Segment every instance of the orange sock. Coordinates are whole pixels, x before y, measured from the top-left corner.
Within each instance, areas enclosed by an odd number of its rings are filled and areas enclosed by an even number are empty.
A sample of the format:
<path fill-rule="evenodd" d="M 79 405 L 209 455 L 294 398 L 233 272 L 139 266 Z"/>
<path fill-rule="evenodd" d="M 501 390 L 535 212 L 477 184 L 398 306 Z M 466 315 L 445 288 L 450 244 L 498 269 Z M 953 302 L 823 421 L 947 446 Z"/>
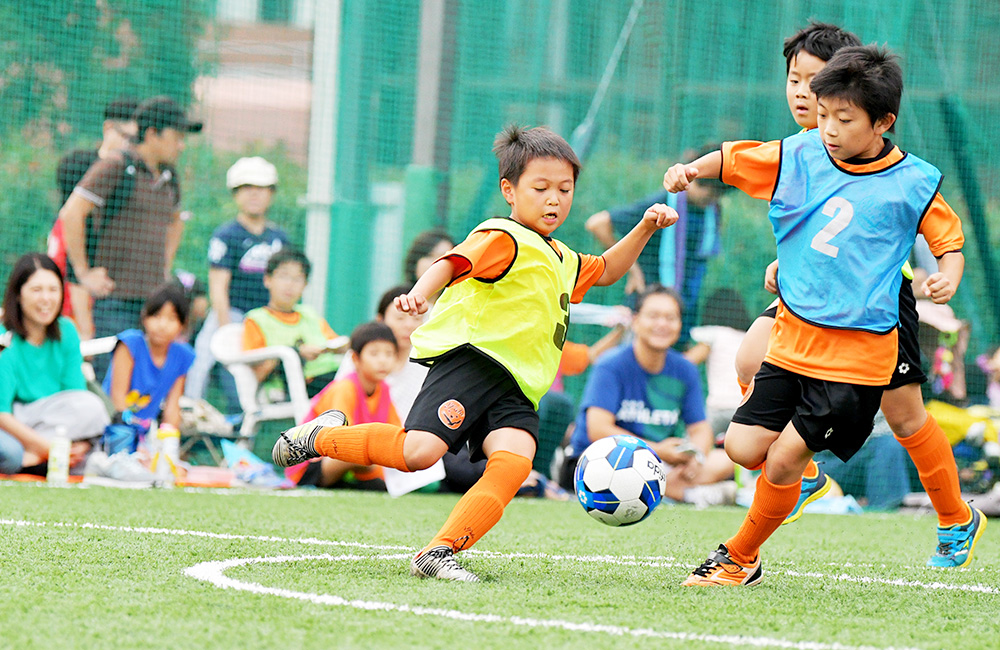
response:
<path fill-rule="evenodd" d="M 798 500 L 801 487 L 801 479 L 790 485 L 776 485 L 766 478 L 766 469 L 758 479 L 753 501 L 742 525 L 736 535 L 726 542 L 731 557 L 737 562 L 743 565 L 749 565 L 757 558 L 760 547 L 777 529 L 794 508 Z"/>
<path fill-rule="evenodd" d="M 805 471 L 803 472 L 802 477 L 806 479 L 815 479 L 818 475 L 818 466 L 814 460 L 810 459 L 809 463 Z"/>
<path fill-rule="evenodd" d="M 360 465 L 370 465 L 374 464 L 397 469 L 401 471 L 410 471 L 406 466 L 403 455 L 403 445 L 406 434 L 401 426 L 382 423 L 368 423 L 350 426 L 324 428 L 317 435 L 314 443 L 317 452 L 328 457 Z"/>
<path fill-rule="evenodd" d="M 912 435 L 904 438 L 896 436 L 901 445 L 906 449 L 918 471 L 920 480 L 928 495 L 937 514 L 941 526 L 967 523 L 971 514 L 969 506 L 962 500 L 956 465 L 952 449 L 944 432 L 933 417 L 928 412 L 927 419 L 922 427 Z"/>
<path fill-rule="evenodd" d="M 457 552 L 468 548 L 478 541 L 501 519 L 505 506 L 509 503 L 530 473 L 532 461 L 526 457 L 506 451 L 497 451 L 489 458 L 483 475 L 457 503 L 446 522 L 426 548 L 445 544 Z"/>

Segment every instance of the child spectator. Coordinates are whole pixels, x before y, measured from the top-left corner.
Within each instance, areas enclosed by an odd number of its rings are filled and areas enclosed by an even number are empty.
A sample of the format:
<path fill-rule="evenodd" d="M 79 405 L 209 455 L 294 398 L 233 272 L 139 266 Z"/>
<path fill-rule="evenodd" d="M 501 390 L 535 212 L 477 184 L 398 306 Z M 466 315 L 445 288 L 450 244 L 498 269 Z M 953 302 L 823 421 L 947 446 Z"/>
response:
<path fill-rule="evenodd" d="M 410 360 L 411 344 L 410 337 L 423 321 L 422 317 L 399 311 L 394 304 L 394 298 L 407 292 L 413 284 L 393 286 L 382 294 L 377 307 L 376 320 L 387 325 L 394 334 L 398 347 L 396 363 L 385 380 L 391 391 L 393 405 L 401 419 L 405 419 L 427 374 L 427 368 Z M 343 379 L 355 370 L 351 355 L 347 355 L 342 361 L 336 375 L 336 379 Z"/>
<path fill-rule="evenodd" d="M 569 143 L 547 129 L 510 126 L 497 136 L 494 149 L 500 164 L 500 189 L 512 212 L 508 218 L 488 218 L 462 243 L 432 265 L 408 293 L 395 298 L 396 308 L 415 315 L 427 312 L 427 297 L 445 289 L 428 320 L 413 335 L 413 357 L 431 368 L 403 428 L 388 424 L 347 425 L 345 414 L 331 410 L 315 420 L 282 433 L 271 454 L 275 463 L 285 467 L 321 455 L 358 464 L 377 464 L 405 471 L 424 469 L 469 443 L 472 461 L 489 458 L 482 478 L 462 497 L 438 534 L 410 562 L 413 576 L 476 582 L 478 577 L 455 562 L 454 553 L 470 547 L 498 522 L 503 512 L 531 470 L 538 428 L 537 404 L 555 377 L 565 337 L 570 302 L 579 302 L 591 285 L 611 285 L 625 274 L 655 230 L 674 224 L 678 214 L 664 205 L 653 205 L 630 233 L 600 257 L 580 255 L 550 236 L 568 218 L 580 164 Z"/>
<path fill-rule="evenodd" d="M 316 395 L 333 379 L 339 363 L 328 343 L 337 336 L 328 323 L 311 308 L 299 303 L 308 281 L 312 266 L 303 252 L 287 247 L 275 253 L 267 262 L 264 283 L 269 296 L 267 305 L 249 311 L 245 316 L 243 346 L 246 351 L 277 345 L 293 347 L 302 359 L 307 392 L 310 397 Z M 285 392 L 285 384 L 278 372 L 280 360 L 264 360 L 254 365 L 254 372 L 263 389 Z"/>
<path fill-rule="evenodd" d="M 64 298 L 62 273 L 50 258 L 40 253 L 29 253 L 18 259 L 10 275 L 3 300 L 3 317 L 0 331 L 0 473 L 15 473 L 25 468 L 34 468 L 43 473 L 44 467 L 36 468 L 48 459 L 51 440 L 59 429 L 64 429 L 71 440 L 71 465 L 77 468 L 92 446 L 92 441 L 100 436 L 109 421 L 102 399 L 87 390 L 81 367 L 80 339 L 71 321 L 60 315 Z"/>
<path fill-rule="evenodd" d="M 964 272 L 962 223 L 938 192 L 942 174 L 930 164 L 900 150 L 883 136 L 894 127 L 902 93 L 902 72 L 892 53 L 875 46 L 842 48 L 814 78 L 810 86 L 817 99 L 817 129 L 772 142 L 734 141 L 688 165 L 676 164 L 663 175 L 666 190 L 682 191 L 689 181 L 700 176 L 720 178 L 754 197 L 770 199 L 770 218 L 777 240 L 779 305 L 764 364 L 751 385 L 726 434 L 726 449 L 732 459 L 748 469 L 762 469 L 748 514 L 737 534 L 714 551 L 683 583 L 688 586 L 751 585 L 762 581 L 760 548 L 797 506 L 804 472 L 815 453 L 828 449 L 847 462 L 868 438 L 884 389 L 893 376 L 898 358 L 900 268 L 907 259 L 916 233 L 922 232 L 939 261 L 939 271 L 923 282 L 922 291 L 939 304 L 951 300 Z M 929 563 L 933 566 L 967 566 L 987 522 L 981 511 L 964 503 L 949 484 L 954 460 L 946 438 L 933 432 L 931 421 L 910 438 L 902 440 L 924 480 L 949 501 L 948 509 L 959 521 L 949 527 L 939 526 L 939 548 Z"/>
<path fill-rule="evenodd" d="M 192 347 L 179 339 L 183 332 L 189 315 L 189 301 L 176 283 L 171 282 L 162 286 L 146 300 L 141 313 L 142 331 L 133 328 L 120 333 L 103 386 L 117 412 L 115 424 L 127 423 L 136 435 L 129 442 L 116 437 L 114 445 L 106 451 L 111 455 L 127 447 L 134 452 L 139 438 L 148 433 L 151 420 L 158 420 L 160 428 L 180 429 L 181 420 L 179 401 L 184 389 L 186 374 L 195 359 Z"/>
<path fill-rule="evenodd" d="M 217 227 L 210 238 L 207 255 L 210 266 L 208 280 L 211 309 L 195 341 L 196 359 L 186 386 L 186 394 L 194 399 L 203 398 L 215 361 L 210 349 L 212 335 L 223 325 L 241 322 L 247 312 L 267 304 L 268 292 L 263 282 L 268 260 L 289 243 L 286 233 L 267 218 L 278 183 L 278 174 L 274 165 L 261 157 L 245 157 L 237 160 L 227 171 L 226 183 L 237 209 L 236 218 Z M 236 408 L 238 401 L 232 377 L 222 369 L 221 376 L 229 407 Z"/>
<path fill-rule="evenodd" d="M 307 420 L 313 419 L 326 410 L 335 409 L 348 414 L 354 424 L 387 423 L 399 426 L 401 421 L 391 401 L 389 388 L 385 381 L 396 363 L 397 343 L 392 330 L 383 323 L 375 321 L 359 325 L 350 336 L 350 356 L 354 370 L 344 378 L 333 381 L 313 398 Z M 331 458 L 322 457 L 287 469 L 285 474 L 299 485 L 315 485 L 319 487 L 331 487 L 337 484 L 351 469 L 359 481 L 370 481 L 381 476 L 380 468 L 349 463 Z"/>

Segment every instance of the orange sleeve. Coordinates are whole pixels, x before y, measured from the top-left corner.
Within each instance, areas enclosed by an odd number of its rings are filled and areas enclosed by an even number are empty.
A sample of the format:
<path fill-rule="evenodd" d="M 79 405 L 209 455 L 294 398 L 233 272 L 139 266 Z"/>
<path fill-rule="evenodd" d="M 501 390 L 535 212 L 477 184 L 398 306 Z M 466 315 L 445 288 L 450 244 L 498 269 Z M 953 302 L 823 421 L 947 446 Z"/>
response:
<path fill-rule="evenodd" d="M 251 318 L 244 319 L 243 336 L 243 350 L 252 350 L 267 347 L 267 343 L 263 333 L 258 324 Z"/>
<path fill-rule="evenodd" d="M 331 339 L 336 338 L 337 334 L 328 323 L 325 319 L 321 319 L 321 324 L 320 324 L 323 335 L 327 340 Z"/>
<path fill-rule="evenodd" d="M 566 376 L 574 376 L 582 373 L 590 366 L 589 349 L 587 345 L 569 341 L 565 341 L 559 366 L 559 371 Z"/>
<path fill-rule="evenodd" d="M 580 267 L 578 279 L 571 298 L 571 303 L 580 303 L 586 293 L 601 277 L 605 271 L 606 265 L 603 256 L 597 256 L 586 254 L 580 254 Z"/>
<path fill-rule="evenodd" d="M 781 141 L 762 142 L 754 141 L 735 141 L 722 143 L 722 160 L 721 181 L 739 189 L 752 197 L 769 201 L 773 195 L 780 168 Z"/>
<path fill-rule="evenodd" d="M 471 277 L 491 280 L 499 277 L 507 271 L 513 263 L 516 252 L 516 245 L 513 237 L 504 231 L 493 230 L 473 232 L 463 241 L 439 259 L 449 259 L 455 266 L 452 284 Z"/>
<path fill-rule="evenodd" d="M 356 411 L 357 403 L 357 397 L 355 388 L 352 382 L 348 380 L 336 380 L 326 387 L 318 397 L 313 410 L 317 413 L 321 413 L 327 410 L 335 409 L 344 412 L 351 419 Z"/>
<path fill-rule="evenodd" d="M 962 251 L 964 243 L 964 235 L 961 222 L 958 216 L 938 192 L 931 203 L 920 224 L 919 231 L 926 239 L 932 253 L 939 258 L 946 253 Z"/>

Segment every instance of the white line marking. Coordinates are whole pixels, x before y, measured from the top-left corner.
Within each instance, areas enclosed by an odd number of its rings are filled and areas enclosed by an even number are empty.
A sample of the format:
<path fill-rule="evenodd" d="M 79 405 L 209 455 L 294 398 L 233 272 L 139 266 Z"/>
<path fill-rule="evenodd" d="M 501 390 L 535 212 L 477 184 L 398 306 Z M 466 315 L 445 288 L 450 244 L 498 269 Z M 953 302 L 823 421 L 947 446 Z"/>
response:
<path fill-rule="evenodd" d="M 256 557 L 204 562 L 185 569 L 186 575 L 224 589 L 230 589 L 305 601 L 321 605 L 340 606 L 371 611 L 390 611 L 423 616 L 433 616 L 467 622 L 502 623 L 534 628 L 552 628 L 578 632 L 607 634 L 611 635 L 714 643 L 743 647 L 765 647 L 795 650 L 915 650 L 911 648 L 878 648 L 874 646 L 852 646 L 836 643 L 802 641 L 798 642 L 774 638 L 658 631 L 649 629 L 636 629 L 619 626 L 472 613 L 440 608 L 431 608 L 376 601 L 349 600 L 330 594 L 318 594 L 264 586 L 227 577 L 224 572 L 231 568 L 257 564 L 273 564 L 309 560 L 348 561 L 409 559 L 409 554 L 363 556 L 322 554 L 324 555 Z"/>
<path fill-rule="evenodd" d="M 117 526 L 88 523 L 58 522 L 38 522 L 0 518 L 0 525 L 23 527 L 43 527 L 88 529 L 130 533 L 205 538 L 227 540 L 239 540 L 363 549 L 378 551 L 403 551 L 411 554 L 417 552 L 418 548 L 399 545 L 383 545 L 302 537 L 298 538 L 224 533 L 191 530 L 148 527 Z M 655 568 L 676 568 L 690 570 L 696 566 L 669 556 L 564 555 L 540 553 L 507 553 L 474 549 L 469 549 L 462 554 L 499 559 L 534 559 L 552 561 L 611 564 L 621 566 L 641 566 Z M 1000 595 L 1000 588 L 977 584 L 951 584 L 938 581 L 932 582 L 875 577 L 800 571 L 793 569 L 769 568 L 767 574 L 782 574 L 798 578 L 822 579 L 861 584 L 881 584 L 890 586 L 919 588 L 927 590 L 946 590 Z M 966 573 L 969 569 L 949 569 L 948 572 Z"/>

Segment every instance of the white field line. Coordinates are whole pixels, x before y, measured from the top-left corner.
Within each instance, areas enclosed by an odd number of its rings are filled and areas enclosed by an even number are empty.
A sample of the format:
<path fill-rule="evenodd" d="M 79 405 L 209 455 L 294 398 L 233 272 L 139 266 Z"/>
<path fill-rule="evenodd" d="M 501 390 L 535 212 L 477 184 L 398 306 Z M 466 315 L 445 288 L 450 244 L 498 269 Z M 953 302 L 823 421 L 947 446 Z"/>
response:
<path fill-rule="evenodd" d="M 409 559 L 409 554 L 363 556 L 322 554 L 306 556 L 284 556 L 245 558 L 204 562 L 185 569 L 185 574 L 220 588 L 300 600 L 320 605 L 339 606 L 371 611 L 399 612 L 419 616 L 431 616 L 466 622 L 509 624 L 522 627 L 560 629 L 568 631 L 692 642 L 714 643 L 742 647 L 777 648 L 793 650 L 914 650 L 910 648 L 879 648 L 872 646 L 854 646 L 837 643 L 796 641 L 763 637 L 672 632 L 557 620 L 472 613 L 440 608 L 431 608 L 376 601 L 348 600 L 335 595 L 301 592 L 236 580 L 226 576 L 225 571 L 231 568 L 256 564 L 272 564 L 308 560 L 349 561 L 378 560 L 384 561 Z"/>
<path fill-rule="evenodd" d="M 118 526 L 89 523 L 59 522 L 38 522 L 0 518 L 0 525 L 20 527 L 43 527 L 87 529 L 129 533 L 230 540 L 257 541 L 284 544 L 301 544 L 309 546 L 341 547 L 379 551 L 403 551 L 411 554 L 417 552 L 418 548 L 399 545 L 382 545 L 302 537 L 298 538 L 222 533 L 192 530 L 149 527 Z M 535 559 L 544 561 L 607 564 L 622 566 L 637 566 L 655 568 L 677 568 L 689 570 L 696 566 L 667 556 L 577 555 L 514 552 L 510 553 L 471 549 L 462 554 L 501 559 Z M 1000 588 L 977 584 L 958 584 L 850 575 L 842 573 L 831 574 L 801 571 L 793 569 L 769 568 L 766 573 L 861 584 L 875 584 L 936 590 L 959 591 L 1000 595 Z M 952 569 L 947 572 L 967 572 L 969 569 Z"/>

